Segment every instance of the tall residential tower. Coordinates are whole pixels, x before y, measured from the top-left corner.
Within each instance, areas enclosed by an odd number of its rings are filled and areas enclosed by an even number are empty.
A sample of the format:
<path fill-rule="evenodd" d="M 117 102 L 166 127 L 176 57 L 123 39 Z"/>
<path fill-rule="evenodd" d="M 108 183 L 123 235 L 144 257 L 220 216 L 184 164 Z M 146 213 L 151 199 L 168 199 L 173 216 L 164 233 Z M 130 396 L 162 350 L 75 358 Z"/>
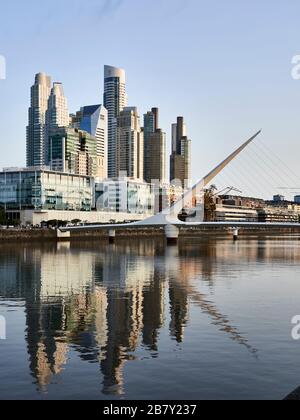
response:
<path fill-rule="evenodd" d="M 76 119 L 79 126 L 80 130 L 84 130 L 96 138 L 97 164 L 98 171 L 97 172 L 97 177 L 103 179 L 108 177 L 107 169 L 107 165 L 108 143 L 107 137 L 108 133 L 108 115 L 106 108 L 102 105 L 97 105 L 85 106 L 76 114 L 75 121 L 75 128 L 76 126 Z"/>
<path fill-rule="evenodd" d="M 140 120 L 136 107 L 125 107 L 121 113 L 117 120 L 117 142 L 116 167 L 117 169 L 116 176 L 123 176 L 125 173 L 127 177 L 135 179 L 143 180 L 144 176 L 144 144 L 143 133 L 140 124 Z"/>
<path fill-rule="evenodd" d="M 48 100 L 48 107 L 46 113 L 46 132 L 44 150 L 44 154 L 45 164 L 49 166 L 49 146 L 50 135 L 52 131 L 58 128 L 65 127 L 69 127 L 69 114 L 68 109 L 67 100 L 64 94 L 63 86 L 61 83 L 55 82 L 53 85 L 50 96 Z"/>
<path fill-rule="evenodd" d="M 144 180 L 149 183 L 156 181 L 162 184 L 166 181 L 166 134 L 162 130 L 158 128 L 159 124 L 159 112 L 158 108 L 151 108 L 153 109 L 144 115 Z"/>
<path fill-rule="evenodd" d="M 31 89 L 31 104 L 28 115 L 29 120 L 27 128 L 26 139 L 26 159 L 27 167 L 41 167 L 45 165 L 46 129 L 46 113 L 48 106 L 48 102 L 51 92 L 51 78 L 44 73 L 40 73 L 35 76 L 35 82 Z"/>
<path fill-rule="evenodd" d="M 121 111 L 127 106 L 126 85 L 126 80 L 125 71 L 121 69 L 110 66 L 104 66 L 104 105 L 108 113 L 108 177 L 112 178 L 117 176 L 117 163 L 116 159 L 117 147 L 116 135 L 117 119 L 120 115 Z"/>
<path fill-rule="evenodd" d="M 177 123 L 172 125 L 172 153 L 170 159 L 170 182 L 180 180 L 183 187 L 189 187 L 191 180 L 191 140 L 187 138 L 187 134 L 186 125 L 183 117 L 177 117 Z"/>

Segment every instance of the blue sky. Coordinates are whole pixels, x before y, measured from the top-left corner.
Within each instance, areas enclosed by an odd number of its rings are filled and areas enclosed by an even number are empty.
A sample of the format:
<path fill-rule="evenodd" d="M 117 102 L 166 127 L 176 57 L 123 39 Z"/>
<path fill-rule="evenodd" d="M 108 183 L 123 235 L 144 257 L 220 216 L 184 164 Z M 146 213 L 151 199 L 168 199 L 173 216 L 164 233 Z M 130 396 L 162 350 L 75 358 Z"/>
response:
<path fill-rule="evenodd" d="M 300 53 L 300 33 L 299 26 L 300 4 L 298 0 L 253 0 L 249 2 L 238 0 L 96 0 L 53 0 L 49 2 L 15 0 L 1 4 L 0 54 L 7 58 L 7 80 L 0 80 L 0 123 L 1 143 L 0 166 L 23 166 L 25 162 L 25 131 L 30 87 L 37 72 L 44 71 L 51 75 L 54 81 L 63 81 L 71 112 L 83 105 L 102 102 L 104 63 L 126 68 L 129 105 L 137 105 L 141 115 L 152 106 L 158 106 L 161 110 L 160 126 L 167 132 L 170 143 L 170 125 L 180 113 L 186 117 L 189 135 L 193 141 L 193 177 L 197 178 L 203 175 L 226 154 L 259 129 L 263 129 L 262 141 L 271 149 L 298 175 L 300 124 L 300 82 L 291 78 L 292 56 Z M 296 187 L 294 179 L 289 186 Z"/>

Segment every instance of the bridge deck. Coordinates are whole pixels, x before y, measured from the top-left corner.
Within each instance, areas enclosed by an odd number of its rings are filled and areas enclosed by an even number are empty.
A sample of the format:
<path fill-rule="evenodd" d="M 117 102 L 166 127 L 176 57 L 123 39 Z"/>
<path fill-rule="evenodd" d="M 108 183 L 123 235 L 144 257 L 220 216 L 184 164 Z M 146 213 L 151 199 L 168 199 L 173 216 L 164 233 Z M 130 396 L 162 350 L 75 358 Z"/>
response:
<path fill-rule="evenodd" d="M 207 222 L 191 223 L 180 222 L 172 224 L 179 228 L 207 227 L 208 228 L 244 228 L 255 229 L 253 228 L 262 229 L 300 229 L 300 223 L 269 223 L 247 222 Z M 71 231 L 90 230 L 100 230 L 102 229 L 107 230 L 130 229 L 160 228 L 164 228 L 167 224 L 163 225 L 150 225 L 147 223 L 143 224 L 143 222 L 133 222 L 135 223 L 121 224 L 91 225 L 61 228 L 60 230 L 63 232 Z"/>

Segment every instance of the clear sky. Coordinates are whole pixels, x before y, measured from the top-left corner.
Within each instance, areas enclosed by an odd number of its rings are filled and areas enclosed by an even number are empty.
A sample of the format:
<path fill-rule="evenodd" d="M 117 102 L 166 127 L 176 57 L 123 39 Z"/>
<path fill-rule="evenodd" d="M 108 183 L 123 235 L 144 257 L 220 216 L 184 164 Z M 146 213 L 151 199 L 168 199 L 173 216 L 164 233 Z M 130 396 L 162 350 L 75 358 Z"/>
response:
<path fill-rule="evenodd" d="M 167 132 L 170 143 L 170 126 L 178 114 L 185 115 L 188 127 L 188 133 L 193 142 L 193 177 L 197 178 L 203 175 L 226 154 L 259 129 L 263 129 L 262 141 L 299 175 L 300 99 L 300 82 L 291 78 L 292 57 L 300 53 L 300 0 L 225 0 L 54 0 L 47 2 L 36 0 L 13 0 L 1 3 L 0 26 L 0 54 L 7 58 L 7 80 L 0 80 L 0 129 L 1 141 L 0 166 L 23 166 L 25 162 L 25 131 L 30 88 L 36 72 L 43 71 L 52 76 L 53 80 L 63 82 L 71 113 L 83 105 L 102 102 L 104 64 L 119 66 L 126 70 L 129 105 L 137 105 L 141 114 L 154 105 L 161 109 L 160 125 Z M 293 179 L 290 186 L 299 187 Z"/>

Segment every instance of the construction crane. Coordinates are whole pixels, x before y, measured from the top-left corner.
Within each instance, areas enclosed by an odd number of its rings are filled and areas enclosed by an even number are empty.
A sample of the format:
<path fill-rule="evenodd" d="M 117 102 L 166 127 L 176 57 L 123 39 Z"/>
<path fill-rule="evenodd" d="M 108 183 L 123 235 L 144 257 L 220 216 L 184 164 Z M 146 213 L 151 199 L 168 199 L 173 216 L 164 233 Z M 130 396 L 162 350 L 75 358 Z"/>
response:
<path fill-rule="evenodd" d="M 228 187 L 216 192 L 214 195 L 214 196 L 227 195 L 231 193 L 232 191 L 240 194 L 244 193 L 240 190 L 232 186 L 230 187 Z M 216 190 L 218 189 L 214 185 L 210 187 L 212 188 L 212 187 Z"/>
<path fill-rule="evenodd" d="M 222 195 L 227 195 L 233 191 L 242 194 L 242 191 L 232 186 L 223 189 L 219 191 L 215 185 L 211 185 L 209 188 L 204 190 L 204 198 L 205 220 L 208 221 L 214 221 L 214 216 L 216 209 L 216 202 L 215 197 Z M 193 217 L 196 213 L 195 209 L 189 210 L 184 208 L 179 216 L 179 220 L 184 221 L 189 217 Z"/>
<path fill-rule="evenodd" d="M 232 192 L 236 192 L 240 194 L 243 192 L 233 186 L 225 188 L 219 191 L 215 185 L 211 185 L 209 189 L 206 190 L 204 194 L 205 212 L 205 220 L 208 221 L 214 221 L 214 217 L 216 209 L 216 202 L 215 197 L 217 197 L 221 195 L 227 195 Z"/>

